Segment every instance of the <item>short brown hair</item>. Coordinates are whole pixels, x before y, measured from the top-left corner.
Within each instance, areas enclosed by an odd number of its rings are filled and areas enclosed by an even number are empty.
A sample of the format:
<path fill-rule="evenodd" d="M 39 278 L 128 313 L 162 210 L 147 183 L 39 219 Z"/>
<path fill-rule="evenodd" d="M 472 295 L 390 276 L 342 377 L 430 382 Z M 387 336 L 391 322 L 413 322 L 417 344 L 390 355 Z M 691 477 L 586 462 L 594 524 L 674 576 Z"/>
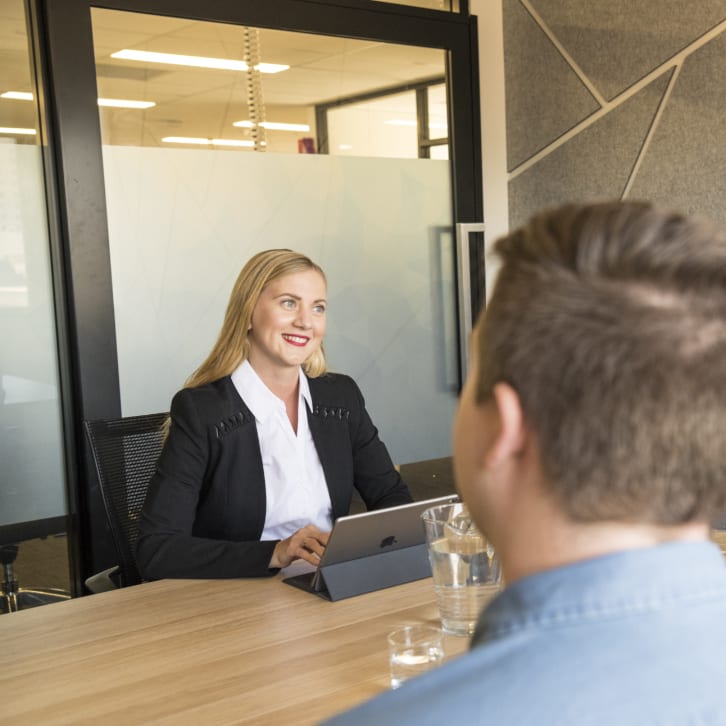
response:
<path fill-rule="evenodd" d="M 586 205 L 568 205 L 536 215 L 526 225 L 495 243 L 502 265 L 492 298 L 478 325 L 477 335 L 480 364 L 477 399 L 486 399 L 497 381 L 507 382 L 518 392 L 526 419 L 539 439 L 546 479 L 565 512 L 575 521 L 647 521 L 666 525 L 720 516 L 726 511 L 726 241 L 711 225 L 643 202 L 614 202 Z"/>

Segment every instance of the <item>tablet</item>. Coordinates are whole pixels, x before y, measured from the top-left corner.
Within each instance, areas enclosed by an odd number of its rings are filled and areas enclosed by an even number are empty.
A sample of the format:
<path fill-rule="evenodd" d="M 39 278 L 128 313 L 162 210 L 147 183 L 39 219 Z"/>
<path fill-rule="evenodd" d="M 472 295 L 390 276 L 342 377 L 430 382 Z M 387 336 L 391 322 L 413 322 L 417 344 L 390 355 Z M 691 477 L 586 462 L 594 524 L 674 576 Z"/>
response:
<path fill-rule="evenodd" d="M 326 597 L 326 574 L 336 571 L 335 566 L 367 558 L 376 558 L 379 562 L 401 560 L 390 553 L 425 546 L 426 539 L 421 514 L 428 508 L 460 501 L 456 493 L 389 508 L 341 517 L 335 521 L 326 547 L 317 568 L 313 571 L 285 578 L 283 582 Z M 422 575 L 418 569 L 410 579 L 418 579 L 423 576 L 431 576 L 430 570 Z M 409 581 L 401 578 L 400 582 Z"/>

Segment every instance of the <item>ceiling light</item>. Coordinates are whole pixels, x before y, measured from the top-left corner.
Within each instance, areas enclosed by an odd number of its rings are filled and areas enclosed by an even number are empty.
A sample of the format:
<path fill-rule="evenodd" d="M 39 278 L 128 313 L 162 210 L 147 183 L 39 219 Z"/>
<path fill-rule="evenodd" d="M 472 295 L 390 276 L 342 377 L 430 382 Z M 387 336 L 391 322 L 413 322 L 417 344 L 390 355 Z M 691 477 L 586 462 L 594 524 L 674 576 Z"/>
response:
<path fill-rule="evenodd" d="M 296 131 L 309 132 L 311 127 L 307 124 L 286 123 L 265 121 L 258 123 L 260 127 L 271 130 Z M 251 128 L 254 126 L 253 122 L 247 120 L 245 121 L 238 121 L 233 123 L 234 127 Z"/>
<path fill-rule="evenodd" d="M 273 74 L 288 70 L 291 66 L 284 64 L 266 63 L 262 62 L 253 67 L 253 68 L 261 73 Z"/>
<path fill-rule="evenodd" d="M 33 94 L 29 92 L 24 92 L 8 91 L 1 94 L 0 93 L 0 97 L 8 99 L 22 100 L 33 101 Z"/>
<path fill-rule="evenodd" d="M 211 143 L 211 139 L 206 138 L 188 137 L 179 137 L 171 136 L 169 137 L 163 137 L 162 140 L 163 142 L 172 143 L 181 143 L 190 144 L 207 145 Z"/>
<path fill-rule="evenodd" d="M 111 57 L 121 59 L 197 67 L 242 71 L 248 71 L 248 64 L 241 60 L 226 59 L 184 55 L 127 49 L 123 50 L 111 54 Z M 262 73 L 276 73 L 290 69 L 289 65 L 265 63 L 261 63 L 254 67 Z"/>
<path fill-rule="evenodd" d="M 171 136 L 162 138 L 162 142 L 202 145 L 228 146 L 243 147 L 251 148 L 255 146 L 255 142 L 252 140 L 228 139 L 214 139 L 198 137 L 179 137 Z"/>
<path fill-rule="evenodd" d="M 0 133 L 6 134 L 19 135 L 36 135 L 36 129 L 26 128 L 0 127 Z"/>
<path fill-rule="evenodd" d="M 141 101 L 118 99 L 112 99 L 98 98 L 98 106 L 139 109 L 145 109 L 153 107 L 157 104 L 151 101 Z"/>
<path fill-rule="evenodd" d="M 153 107 L 157 103 L 150 101 L 141 101 L 118 99 L 112 99 L 98 98 L 98 106 L 126 108 L 143 109 Z M 29 92 L 24 92 L 8 91 L 0 95 L 0 97 L 11 99 L 33 101 L 33 94 Z"/>
<path fill-rule="evenodd" d="M 353 146 L 348 144 L 340 144 L 338 148 L 343 151 L 350 150 L 354 149 L 353 148 Z"/>
<path fill-rule="evenodd" d="M 211 143 L 214 145 L 223 146 L 252 147 L 256 146 L 253 140 L 225 139 L 211 139 Z M 265 142 L 260 142 L 264 145 Z"/>
<path fill-rule="evenodd" d="M 258 124 L 266 129 L 275 130 L 309 132 L 311 127 L 307 124 L 285 123 L 275 122 L 262 122 Z"/>

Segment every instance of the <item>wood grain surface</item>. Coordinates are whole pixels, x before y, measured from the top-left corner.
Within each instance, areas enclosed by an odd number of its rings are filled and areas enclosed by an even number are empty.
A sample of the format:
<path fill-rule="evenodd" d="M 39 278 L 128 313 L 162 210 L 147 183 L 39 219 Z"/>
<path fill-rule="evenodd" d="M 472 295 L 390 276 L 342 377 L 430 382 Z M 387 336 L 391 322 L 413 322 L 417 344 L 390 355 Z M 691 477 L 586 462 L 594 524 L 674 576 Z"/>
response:
<path fill-rule="evenodd" d="M 261 580 L 165 580 L 0 616 L 0 697 L 3 724 L 311 724 L 382 692 L 389 687 L 387 632 L 400 625 L 415 623 L 439 624 L 431 578 L 332 603 L 284 584 L 279 577 Z M 444 644 L 447 660 L 465 652 L 468 639 L 447 636 Z"/>

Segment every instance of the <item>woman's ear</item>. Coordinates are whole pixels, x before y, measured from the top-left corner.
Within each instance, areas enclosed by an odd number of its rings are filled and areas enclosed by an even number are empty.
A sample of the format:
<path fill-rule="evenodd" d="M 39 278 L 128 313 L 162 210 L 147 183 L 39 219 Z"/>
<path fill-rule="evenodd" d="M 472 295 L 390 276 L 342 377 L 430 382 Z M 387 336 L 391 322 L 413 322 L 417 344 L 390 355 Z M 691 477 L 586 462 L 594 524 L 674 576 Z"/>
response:
<path fill-rule="evenodd" d="M 489 449 L 487 457 L 487 463 L 492 466 L 503 462 L 508 458 L 518 456 L 523 450 L 526 442 L 527 434 L 523 412 L 518 394 L 509 384 L 500 382 L 494 385 L 493 398 L 498 419 L 497 435 Z"/>

